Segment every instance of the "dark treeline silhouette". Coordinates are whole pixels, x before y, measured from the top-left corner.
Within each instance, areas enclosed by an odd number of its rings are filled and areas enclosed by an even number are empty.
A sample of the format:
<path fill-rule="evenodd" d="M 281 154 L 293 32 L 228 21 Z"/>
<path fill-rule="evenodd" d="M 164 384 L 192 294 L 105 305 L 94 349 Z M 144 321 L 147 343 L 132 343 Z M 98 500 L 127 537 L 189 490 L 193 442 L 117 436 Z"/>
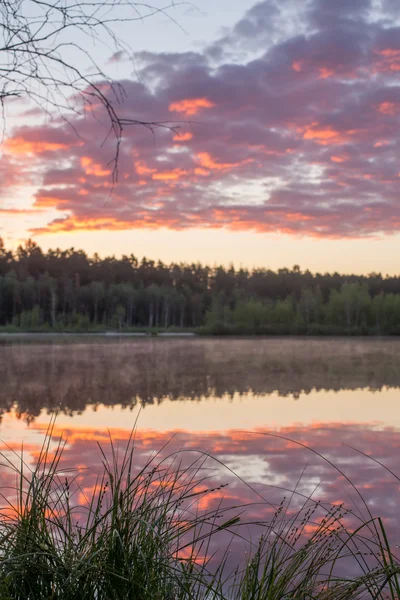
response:
<path fill-rule="evenodd" d="M 214 267 L 184 263 L 168 265 L 143 258 L 140 262 L 134 255 L 101 259 L 97 254 L 90 258 L 84 251 L 75 249 L 42 251 L 38 245 L 30 240 L 13 252 L 7 250 L 0 237 L 0 327 L 25 331 L 60 330 L 79 331 L 113 329 L 129 331 L 138 328 L 160 328 L 197 329 L 211 333 L 313 333 L 318 334 L 359 333 L 400 334 L 400 278 L 373 273 L 368 276 L 312 273 L 298 268 L 273 270 Z"/>

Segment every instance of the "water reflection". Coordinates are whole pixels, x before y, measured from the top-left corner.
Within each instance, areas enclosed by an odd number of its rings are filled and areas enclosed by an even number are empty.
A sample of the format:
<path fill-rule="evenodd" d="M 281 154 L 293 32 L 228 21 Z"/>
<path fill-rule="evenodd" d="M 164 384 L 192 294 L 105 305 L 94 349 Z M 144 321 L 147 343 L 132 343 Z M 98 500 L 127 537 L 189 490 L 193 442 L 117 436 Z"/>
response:
<path fill-rule="evenodd" d="M 366 511 L 353 485 L 360 491 L 373 514 L 384 518 L 389 535 L 395 546 L 399 522 L 397 503 L 399 485 L 395 478 L 381 466 L 350 447 L 355 447 L 367 454 L 371 454 L 394 472 L 398 471 L 398 460 L 400 453 L 400 437 L 398 428 L 378 427 L 374 424 L 340 423 L 319 423 L 312 426 L 291 425 L 274 430 L 264 426 L 254 432 L 234 430 L 214 431 L 160 431 L 138 428 L 135 441 L 135 467 L 138 471 L 151 457 L 157 454 L 156 463 L 177 453 L 183 466 L 207 452 L 221 462 L 209 460 L 201 475 L 209 478 L 198 489 L 211 488 L 227 483 L 224 488 L 210 493 L 201 498 L 200 509 L 217 510 L 222 505 L 236 506 L 246 504 L 245 521 L 270 521 L 283 497 L 289 498 L 296 485 L 296 492 L 291 501 L 291 511 L 298 510 L 309 496 L 325 505 L 342 503 L 353 512 L 356 524 L 360 514 L 366 516 Z M 110 434 L 116 447 L 122 452 L 131 432 L 121 427 L 108 430 L 86 426 L 78 421 L 76 427 L 61 419 L 52 434 L 54 448 L 63 435 L 68 441 L 60 466 L 61 472 L 72 475 L 77 467 L 80 471 L 81 496 L 75 498 L 76 502 L 83 502 L 94 489 L 102 470 L 102 458 L 96 443 L 100 443 L 106 454 L 111 455 Z M 41 446 L 32 439 L 40 440 L 47 430 L 48 421 L 43 414 L 30 428 L 31 442 L 25 445 L 25 452 L 34 462 Z M 236 564 L 243 555 L 243 543 L 237 540 L 232 547 L 231 564 Z M 230 533 L 219 535 L 210 552 L 219 547 L 225 547 L 230 541 Z M 0 473 L 0 481 L 2 489 L 13 484 L 10 474 L 2 469 Z M 18 450 L 18 443 L 15 438 L 10 449 Z M 245 533 L 255 535 L 250 525 Z M 2 446 L 2 451 L 10 452 L 9 446 Z M 102 409 L 105 416 L 110 409 Z M 314 519 L 322 519 L 323 512 Z"/>
<path fill-rule="evenodd" d="M 142 340 L 99 343 L 96 338 L 89 343 L 69 343 L 27 344 L 19 340 L 0 345 L 0 409 L 3 414 L 16 405 L 17 412 L 29 418 L 38 415 L 43 408 L 50 410 L 59 408 L 67 413 L 82 412 L 87 405 L 135 406 L 139 403 L 159 403 L 166 399 L 174 400 L 207 398 L 248 394 L 263 395 L 276 393 L 297 398 L 314 390 L 335 390 L 365 388 L 380 390 L 383 386 L 396 388 L 400 387 L 400 342 L 396 340 L 348 339 L 320 340 L 301 339 L 225 340 L 204 339 L 186 340 Z"/>
<path fill-rule="evenodd" d="M 202 502 L 215 509 L 221 501 L 236 505 L 248 502 L 247 519 L 269 519 L 284 495 L 298 485 L 292 508 L 298 507 L 310 495 L 324 503 L 343 502 L 356 513 L 364 508 L 349 479 L 362 494 L 373 513 L 384 517 L 395 544 L 399 523 L 397 504 L 400 483 L 387 470 L 364 455 L 371 455 L 400 476 L 400 412 L 398 408 L 398 388 L 400 384 L 400 342 L 396 340 L 341 339 L 329 340 L 218 340 L 191 340 L 159 340 L 33 344 L 14 342 L 0 345 L 0 405 L 3 416 L 1 427 L 2 449 L 9 456 L 24 443 L 27 459 L 35 461 L 49 422 L 48 413 L 57 408 L 61 409 L 52 436 L 55 445 L 63 434 L 68 441 L 62 460 L 62 469 L 79 468 L 81 485 L 86 493 L 90 493 L 102 468 L 97 442 L 101 443 L 106 452 L 110 450 L 109 431 L 116 445 L 122 447 L 128 438 L 140 405 L 144 405 L 139 415 L 135 446 L 137 469 L 155 452 L 161 452 L 160 457 L 183 451 L 184 460 L 191 460 L 196 452 L 208 452 L 221 462 L 209 464 L 210 488 L 226 482 L 228 486 L 209 494 Z M 2 468 L 0 475 L 2 489 L 11 484 L 10 474 Z M 234 552 L 238 557 L 244 548 L 237 547 Z M 222 462 L 227 468 L 216 468 Z"/>

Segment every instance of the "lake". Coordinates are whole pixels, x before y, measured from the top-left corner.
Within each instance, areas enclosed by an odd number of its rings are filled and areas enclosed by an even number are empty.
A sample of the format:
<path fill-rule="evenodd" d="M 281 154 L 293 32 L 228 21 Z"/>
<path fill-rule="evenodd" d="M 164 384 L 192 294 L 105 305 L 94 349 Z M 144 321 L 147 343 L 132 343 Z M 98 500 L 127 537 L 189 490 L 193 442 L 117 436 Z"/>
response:
<path fill-rule="evenodd" d="M 210 492 L 202 501 L 211 507 L 224 500 L 236 504 L 248 503 L 247 518 L 267 519 L 282 498 L 295 488 L 294 505 L 310 495 L 323 502 L 344 503 L 356 512 L 364 510 L 354 484 L 373 513 L 384 517 L 390 534 L 395 537 L 398 529 L 398 506 L 399 482 L 382 465 L 400 475 L 400 341 L 396 339 L 356 338 L 315 339 L 309 338 L 229 339 L 207 338 L 181 339 L 76 337 L 5 337 L 0 338 L 0 449 L 13 460 L 13 451 L 19 452 L 23 444 L 25 460 L 35 462 L 53 413 L 59 412 L 51 435 L 54 446 L 62 435 L 68 441 L 62 459 L 62 468 L 80 468 L 83 493 L 92 490 L 101 467 L 101 456 L 96 442 L 109 450 L 111 436 L 116 446 L 122 448 L 136 423 L 135 453 L 138 466 L 158 452 L 158 457 L 179 456 L 188 461 L 211 454 L 217 461 L 207 461 L 210 489 L 226 483 L 227 487 Z M 10 473 L 3 467 L 0 474 L 3 490 L 10 484 Z"/>

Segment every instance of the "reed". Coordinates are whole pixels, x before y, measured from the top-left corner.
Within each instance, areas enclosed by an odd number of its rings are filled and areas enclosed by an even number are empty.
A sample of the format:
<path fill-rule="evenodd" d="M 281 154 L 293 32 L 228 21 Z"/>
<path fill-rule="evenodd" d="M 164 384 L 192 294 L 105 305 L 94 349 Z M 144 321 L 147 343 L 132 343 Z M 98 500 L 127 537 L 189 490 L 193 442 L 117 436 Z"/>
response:
<path fill-rule="evenodd" d="M 188 465 L 179 452 L 164 458 L 158 453 L 140 468 L 135 464 L 134 431 L 122 452 L 110 441 L 110 454 L 100 447 L 103 470 L 89 494 L 83 488 L 77 473 L 66 472 L 61 463 L 65 442 L 61 440 L 56 447 L 52 446 L 53 419 L 36 463 L 33 467 L 21 455 L 4 453 L 2 468 L 10 469 L 16 477 L 15 490 L 2 490 L 3 508 L 0 514 L 0 600 L 193 600 L 303 600 L 308 599 L 331 600 L 400 598 L 399 565 L 390 548 L 382 521 L 367 513 L 364 519 L 342 506 L 326 506 L 307 497 L 296 510 L 292 510 L 296 490 L 278 506 L 269 522 L 249 523 L 245 508 L 221 503 L 214 509 L 203 508 L 202 498 L 224 486 L 211 488 L 204 467 L 207 455 L 200 452 Z M 238 541 L 251 551 L 233 570 L 228 560 L 231 541 Z M 219 552 L 217 561 L 212 549 L 218 537 L 231 540 Z M 357 573 L 349 575 L 347 568 L 350 562 L 356 566 Z M 255 532 L 250 539 L 244 536 L 250 525 Z"/>

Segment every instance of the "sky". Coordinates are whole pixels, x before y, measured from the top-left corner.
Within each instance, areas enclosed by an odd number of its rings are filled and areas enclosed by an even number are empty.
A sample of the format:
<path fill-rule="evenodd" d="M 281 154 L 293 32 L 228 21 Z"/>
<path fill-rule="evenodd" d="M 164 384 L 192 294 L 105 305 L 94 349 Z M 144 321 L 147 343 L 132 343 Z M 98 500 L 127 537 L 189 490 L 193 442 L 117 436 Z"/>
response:
<path fill-rule="evenodd" d="M 131 254 L 169 261 L 199 261 L 212 264 L 275 268 L 297 265 L 316 271 L 398 274 L 397 253 L 400 241 L 399 166 L 400 66 L 400 5 L 398 0 L 269 0 L 257 3 L 247 0 L 203 0 L 200 4 L 182 3 L 148 20 L 118 27 L 117 34 L 132 45 L 133 56 L 101 44 L 91 49 L 107 73 L 123 86 L 125 97 L 117 108 L 121 116 L 146 121 L 164 121 L 172 127 L 150 129 L 139 126 L 125 128 L 119 158 L 117 183 L 113 189 L 111 161 L 115 147 L 112 136 L 106 139 L 107 125 L 99 107 L 93 113 L 69 115 L 68 122 L 57 115 L 43 119 L 28 103 L 12 106 L 0 164 L 0 235 L 10 247 L 30 237 L 44 247 L 73 247 L 105 255 Z"/>

